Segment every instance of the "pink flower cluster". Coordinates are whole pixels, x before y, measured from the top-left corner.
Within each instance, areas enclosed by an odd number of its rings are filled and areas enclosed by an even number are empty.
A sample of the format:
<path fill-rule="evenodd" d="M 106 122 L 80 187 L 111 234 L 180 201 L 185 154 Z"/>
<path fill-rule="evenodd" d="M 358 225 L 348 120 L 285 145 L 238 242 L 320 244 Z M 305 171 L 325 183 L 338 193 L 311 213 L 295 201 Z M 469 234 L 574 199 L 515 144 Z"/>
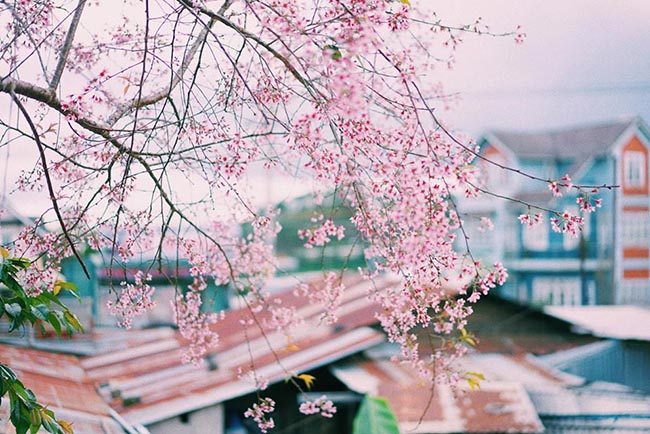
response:
<path fill-rule="evenodd" d="M 134 276 L 134 283 L 121 282 L 121 289 L 116 301 L 108 301 L 107 306 L 111 315 L 119 317 L 119 325 L 126 328 L 131 328 L 133 319 L 135 317 L 143 314 L 154 307 L 156 303 L 152 298 L 154 288 L 147 283 L 152 279 L 150 274 L 145 275 L 143 271 L 138 270 Z"/>
<path fill-rule="evenodd" d="M 329 418 L 333 417 L 337 410 L 332 401 L 327 399 L 326 395 L 322 395 L 322 396 L 314 400 L 308 400 L 300 404 L 299 409 L 301 413 L 306 415 L 319 414 L 324 417 Z"/>
<path fill-rule="evenodd" d="M 556 217 L 551 218 L 551 227 L 553 231 L 557 232 L 566 233 L 573 237 L 578 237 L 582 229 L 584 222 L 584 218 L 574 215 L 565 210 L 564 212 L 556 214 Z"/>
<path fill-rule="evenodd" d="M 267 433 L 269 429 L 275 428 L 275 423 L 272 417 L 269 417 L 268 414 L 272 413 L 275 409 L 276 402 L 270 398 L 266 397 L 267 398 L 259 398 L 257 403 L 252 404 L 252 408 L 248 408 L 244 414 L 245 417 L 254 419 L 253 420 L 257 423 L 258 427 L 262 433 Z"/>
<path fill-rule="evenodd" d="M 532 227 L 542 222 L 542 214 L 540 213 L 536 213 L 534 214 L 522 214 L 518 216 L 518 220 L 524 225 L 528 227 Z"/>
<path fill-rule="evenodd" d="M 575 200 L 578 205 L 581 212 L 591 213 L 602 206 L 602 199 L 592 199 L 588 196 L 580 196 Z"/>
<path fill-rule="evenodd" d="M 327 219 L 318 227 L 310 229 L 299 230 L 298 235 L 301 239 L 306 240 L 304 244 L 306 248 L 312 248 L 315 246 L 323 246 L 327 244 L 331 241 L 331 237 L 336 237 L 337 241 L 343 239 L 345 230 L 343 226 L 336 226 L 331 219 Z"/>
<path fill-rule="evenodd" d="M 219 341 L 219 334 L 211 328 L 224 314 L 208 313 L 202 312 L 200 308 L 202 304 L 201 293 L 192 287 L 190 289 L 186 294 L 177 296 L 175 302 L 172 302 L 172 306 L 176 323 L 182 336 L 189 341 L 189 346 L 182 356 L 184 362 L 193 364 L 199 366 L 203 358 L 209 351 L 217 346 Z"/>
<path fill-rule="evenodd" d="M 324 309 L 320 319 L 324 324 L 333 324 L 338 320 L 337 313 L 345 287 L 341 280 L 340 275 L 331 271 L 325 273 L 323 281 L 312 285 L 302 284 L 294 291 L 294 295 L 299 296 L 308 297 L 310 303 L 319 305 Z"/>

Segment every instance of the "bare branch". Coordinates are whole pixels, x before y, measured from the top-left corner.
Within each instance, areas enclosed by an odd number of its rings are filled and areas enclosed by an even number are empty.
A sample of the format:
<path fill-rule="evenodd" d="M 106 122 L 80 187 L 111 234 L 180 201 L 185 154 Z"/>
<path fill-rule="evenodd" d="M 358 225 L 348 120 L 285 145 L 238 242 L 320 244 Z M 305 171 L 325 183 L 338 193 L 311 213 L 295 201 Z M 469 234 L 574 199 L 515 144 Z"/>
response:
<path fill-rule="evenodd" d="M 287 69 L 305 88 L 313 98 L 319 99 L 319 93 L 311 82 L 301 75 L 294 65 L 284 56 L 276 50 L 268 43 L 264 41 L 256 35 L 252 33 L 228 19 L 222 14 L 221 9 L 216 13 L 204 7 L 200 7 L 199 11 L 212 19 L 220 22 L 230 28 L 234 30 L 244 38 L 252 40 L 262 47 L 282 63 Z M 191 7 L 186 0 L 177 0 L 189 8 Z"/>
<path fill-rule="evenodd" d="M 172 73 L 172 78 L 168 85 L 148 95 L 143 97 L 140 94 L 131 101 L 121 105 L 107 118 L 106 123 L 111 126 L 113 125 L 126 114 L 130 111 L 150 105 L 160 101 L 168 97 L 173 90 L 181 81 L 194 58 L 198 50 L 204 42 L 210 30 L 216 21 L 211 19 L 203 28 L 192 45 L 185 55 L 183 61 L 177 70 Z"/>
<path fill-rule="evenodd" d="M 69 54 L 82 14 L 86 1 L 87 0 L 79 0 L 78 4 L 71 21 L 70 26 L 66 35 L 66 38 L 59 54 L 59 58 L 53 75 L 49 85 L 50 90 L 53 91 L 57 88 L 60 82 Z"/>
<path fill-rule="evenodd" d="M 134 152 L 113 136 L 109 127 L 94 120 L 82 116 L 77 112 L 71 109 L 64 110 L 58 98 L 49 90 L 23 81 L 9 78 L 0 81 L 0 91 L 10 94 L 17 103 L 25 115 L 29 115 L 16 95 L 22 95 L 44 103 L 66 116 L 74 118 L 76 123 L 85 129 L 97 134 L 113 145 L 121 154 L 130 156 L 142 166 L 158 191 L 162 199 L 169 207 L 172 213 L 176 214 L 194 229 L 213 243 L 220 251 L 232 271 L 232 266 L 225 250 L 219 242 L 188 217 L 172 200 L 149 164 L 142 156 Z M 41 144 L 34 126 L 33 131 L 37 144 Z M 52 190 L 51 193 L 53 201 L 55 200 Z M 55 205 L 55 211 L 59 208 Z"/>

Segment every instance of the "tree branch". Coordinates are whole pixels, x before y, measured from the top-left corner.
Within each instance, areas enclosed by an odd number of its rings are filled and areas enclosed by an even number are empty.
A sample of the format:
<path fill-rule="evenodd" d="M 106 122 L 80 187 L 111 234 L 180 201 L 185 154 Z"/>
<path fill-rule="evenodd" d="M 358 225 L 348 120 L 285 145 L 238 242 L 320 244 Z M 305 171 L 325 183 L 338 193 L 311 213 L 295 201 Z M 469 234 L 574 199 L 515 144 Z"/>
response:
<path fill-rule="evenodd" d="M 264 41 L 258 36 L 239 26 L 225 17 L 222 12 L 223 6 L 217 13 L 211 10 L 201 6 L 198 10 L 203 14 L 214 20 L 218 21 L 235 31 L 243 37 L 252 40 L 262 47 L 282 63 L 285 67 L 305 88 L 309 92 L 311 96 L 317 100 L 320 94 L 306 78 L 302 76 L 293 64 L 284 56 L 276 50 L 268 43 Z M 188 0 L 177 0 L 182 4 L 189 9 L 197 9 L 188 3 Z"/>
<path fill-rule="evenodd" d="M 74 255 L 81 266 L 87 278 L 91 278 L 87 268 L 83 260 L 75 248 L 74 243 L 67 229 L 58 204 L 49 172 L 43 146 L 40 140 L 39 134 L 28 112 L 20 100 L 14 92 L 10 92 L 12 98 L 25 118 L 34 136 L 34 140 L 37 145 L 50 198 L 52 205 L 64 235 L 69 244 Z"/>
<path fill-rule="evenodd" d="M 54 92 L 58 86 L 66 64 L 69 54 L 81 17 L 86 1 L 87 0 L 79 0 L 78 4 L 66 35 L 66 38 L 59 54 L 59 59 L 52 78 L 49 84 L 50 91 Z"/>
<path fill-rule="evenodd" d="M 187 52 L 182 63 L 177 70 L 173 73 L 169 85 L 162 88 L 144 97 L 138 96 L 131 101 L 121 105 L 106 119 L 106 124 L 112 126 L 126 114 L 132 110 L 144 107 L 165 99 L 180 82 L 195 56 L 198 50 L 207 37 L 211 28 L 214 24 L 215 20 L 211 19 L 203 28 L 190 48 Z"/>
<path fill-rule="evenodd" d="M 142 166 L 160 194 L 161 198 L 169 207 L 172 213 L 176 214 L 198 232 L 215 245 L 223 256 L 232 274 L 233 267 L 223 246 L 213 237 L 200 227 L 181 210 L 177 207 L 164 188 L 148 162 L 140 155 L 136 153 L 112 136 L 110 127 L 88 118 L 82 116 L 73 109 L 63 109 L 61 103 L 53 92 L 47 89 L 19 80 L 8 77 L 0 81 L 0 92 L 10 94 L 30 123 L 30 128 L 33 124 L 26 110 L 16 95 L 22 95 L 34 100 L 42 102 L 66 116 L 74 118 L 74 122 L 85 129 L 98 135 L 106 140 L 118 150 L 120 154 L 129 155 Z M 35 139 L 39 145 L 40 143 L 37 132 L 34 125 L 33 131 Z M 55 201 L 53 191 L 50 192 L 54 205 Z M 72 246 L 75 257 L 80 258 Z M 59 208 L 55 204 L 55 211 Z M 63 222 L 60 220 L 63 227 Z"/>

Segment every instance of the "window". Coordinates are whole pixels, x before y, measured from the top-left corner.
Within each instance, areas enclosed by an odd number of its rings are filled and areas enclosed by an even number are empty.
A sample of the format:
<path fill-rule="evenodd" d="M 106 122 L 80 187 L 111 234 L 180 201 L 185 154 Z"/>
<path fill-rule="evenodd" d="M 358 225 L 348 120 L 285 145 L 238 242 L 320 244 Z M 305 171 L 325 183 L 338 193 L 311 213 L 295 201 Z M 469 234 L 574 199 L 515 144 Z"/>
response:
<path fill-rule="evenodd" d="M 628 151 L 624 153 L 623 163 L 625 185 L 628 187 L 643 187 L 645 183 L 646 172 L 645 167 L 645 156 L 643 152 L 637 151 Z"/>
<path fill-rule="evenodd" d="M 622 243 L 626 246 L 645 246 L 650 238 L 650 226 L 647 212 L 634 212 L 628 211 L 623 213 L 621 225 L 622 227 Z"/>
<path fill-rule="evenodd" d="M 533 302 L 542 303 L 548 305 L 581 305 L 581 292 L 580 279 L 575 277 L 538 277 L 533 280 Z"/>

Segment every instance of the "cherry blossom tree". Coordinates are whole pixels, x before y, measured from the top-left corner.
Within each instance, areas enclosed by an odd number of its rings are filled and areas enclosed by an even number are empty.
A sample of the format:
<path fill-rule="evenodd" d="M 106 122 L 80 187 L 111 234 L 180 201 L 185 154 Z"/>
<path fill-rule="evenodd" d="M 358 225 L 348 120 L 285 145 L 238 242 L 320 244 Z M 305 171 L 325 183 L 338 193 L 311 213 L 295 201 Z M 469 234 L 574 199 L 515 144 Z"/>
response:
<path fill-rule="evenodd" d="M 435 14 L 435 2 L 400 0 L 228 0 L 222 1 L 162 0 L 118 1 L 84 0 L 1 0 L 0 17 L 7 32 L 0 39 L 0 90 L 9 109 L 1 118 L 4 146 L 34 149 L 34 163 L 22 169 L 13 193 L 43 190 L 52 204 L 9 248 L 13 255 L 43 259 L 25 270 L 22 279 L 26 293 L 36 296 L 54 287 L 62 259 L 74 255 L 82 265 L 81 245 L 105 252 L 110 273 L 120 276 L 124 266 L 149 251 L 150 262 L 116 289 L 110 308 L 124 327 L 153 305 L 154 290 L 147 277 L 149 269 L 166 260 L 187 260 L 194 283 L 179 290 L 173 307 L 180 332 L 193 343 L 186 360 L 197 361 L 219 342 L 212 326 L 220 317 L 201 311 L 201 294 L 208 282 L 230 286 L 253 313 L 270 308 L 280 328 L 300 320 L 270 303 L 264 282 L 280 270 L 273 255 L 273 238 L 281 229 L 273 206 L 260 210 L 249 180 L 258 173 L 298 177 L 311 186 L 315 203 L 332 194 L 354 211 L 352 220 L 366 247 L 364 253 L 369 267 L 360 271 L 369 280 L 384 272 L 399 275 L 401 283 L 384 292 L 367 294 L 381 306 L 379 319 L 390 340 L 400 344 L 402 356 L 432 382 L 448 378 L 450 360 L 464 352 L 469 335 L 463 331 L 473 303 L 505 279 L 506 272 L 500 264 L 485 264 L 471 255 L 456 198 L 472 199 L 489 193 L 480 179 L 479 151 L 469 138 L 454 132 L 437 117 L 450 101 L 436 78 L 437 69 L 450 67 L 465 35 L 510 37 L 519 43 L 525 35 L 519 30 L 496 34 L 478 19 L 468 25 L 450 26 Z M 302 284 L 296 292 L 327 308 L 326 321 L 335 321 L 337 300 L 345 290 L 340 272 L 328 272 L 319 290 Z M 299 232 L 307 246 L 320 247 L 347 235 L 326 215 Z M 426 326 L 449 338 L 435 354 L 421 355 L 414 330 Z M 557 230 L 578 231 L 579 217 L 553 212 Z M 249 413 L 265 427 L 272 403 L 265 400 Z M 329 412 L 329 402 L 305 404 L 306 412 Z M 568 179 L 548 180 L 554 191 L 572 187 Z M 35 227 L 53 222 L 60 230 L 45 235 Z M 535 209 L 520 220 L 533 225 Z M 593 201 L 586 195 L 582 202 L 591 208 Z"/>

